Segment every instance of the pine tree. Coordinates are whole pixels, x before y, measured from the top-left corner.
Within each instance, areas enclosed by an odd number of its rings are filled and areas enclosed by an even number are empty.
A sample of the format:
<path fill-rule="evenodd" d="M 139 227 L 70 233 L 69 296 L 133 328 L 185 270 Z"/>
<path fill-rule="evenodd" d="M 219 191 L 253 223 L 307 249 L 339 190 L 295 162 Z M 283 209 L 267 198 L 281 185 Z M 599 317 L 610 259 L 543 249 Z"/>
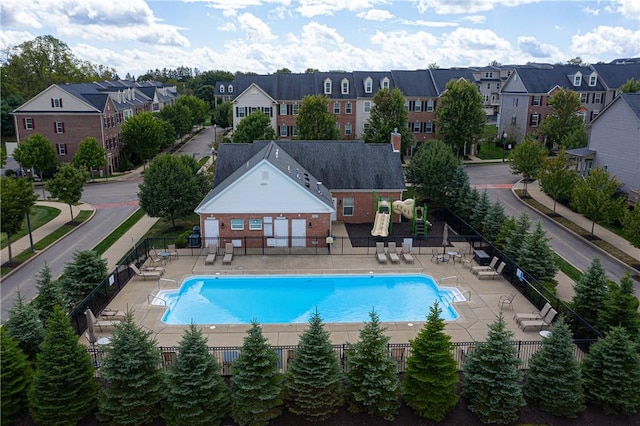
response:
<path fill-rule="evenodd" d="M 471 214 L 471 222 L 475 229 L 482 234 L 484 234 L 484 229 L 483 225 L 489 209 L 491 205 L 490 199 L 489 198 L 488 193 L 485 189 L 480 195 L 475 205 Z"/>
<path fill-rule="evenodd" d="M 471 188 L 461 203 L 460 214 L 467 222 L 471 224 L 471 216 L 479 199 L 480 199 L 480 194 L 478 190 L 474 188 Z"/>
<path fill-rule="evenodd" d="M 586 399 L 602 407 L 606 414 L 635 414 L 640 406 L 640 357 L 637 351 L 637 347 L 630 340 L 625 330 L 619 326 L 611 330 L 606 336 L 592 345 L 583 362 L 583 372 L 584 388 Z"/>
<path fill-rule="evenodd" d="M 80 420 L 95 409 L 98 390 L 98 384 L 94 376 L 94 368 L 89 354 L 84 346 L 80 344 L 67 315 L 61 307 L 56 306 L 48 319 L 41 351 L 37 357 L 37 367 L 29 393 L 31 413 L 37 424 L 48 425 L 74 425 Z"/>
<path fill-rule="evenodd" d="M 598 315 L 596 325 L 599 331 L 605 333 L 615 326 L 619 326 L 625 329 L 632 340 L 638 341 L 640 336 L 640 320 L 638 317 L 638 308 L 639 302 L 635 294 L 635 288 L 629 272 L 620 280 L 620 285 L 612 284 L 604 298 L 603 306 Z"/>
<path fill-rule="evenodd" d="M 465 199 L 466 195 L 470 190 L 470 183 L 468 175 L 465 169 L 464 165 L 460 164 L 457 169 L 453 184 L 452 193 L 450 198 L 448 198 L 449 205 L 459 211 L 463 200 Z"/>
<path fill-rule="evenodd" d="M 430 310 L 425 326 L 411 343 L 411 355 L 407 360 L 405 379 L 402 383 L 403 396 L 407 404 L 420 416 L 436 421 L 441 421 L 449 411 L 455 407 L 459 398 L 457 394 L 458 372 L 457 363 L 453 357 L 452 352 L 453 347 L 450 336 L 444 333 L 445 324 L 440 315 L 442 311 L 436 301 Z"/>
<path fill-rule="evenodd" d="M 303 416 L 310 421 L 324 421 L 337 412 L 344 402 L 343 373 L 336 353 L 330 340 L 330 335 L 325 329 L 320 315 L 316 312 L 309 321 L 309 327 L 301 335 L 296 354 L 286 373 L 287 406 L 291 412 Z"/>
<path fill-rule="evenodd" d="M 38 291 L 38 294 L 34 301 L 36 307 L 39 311 L 41 321 L 46 325 L 46 321 L 56 305 L 64 307 L 65 305 L 63 297 L 58 284 L 55 280 L 53 280 L 49 266 L 45 263 L 44 267 L 36 278 L 36 283 Z"/>
<path fill-rule="evenodd" d="M 5 325 L 9 335 L 17 341 L 20 348 L 31 362 L 35 362 L 36 356 L 41 351 L 39 347 L 44 338 L 44 328 L 35 304 L 25 303 L 21 293 L 18 291 L 13 307 L 9 312 L 9 317 Z"/>
<path fill-rule="evenodd" d="M 164 371 L 158 368 L 161 362 L 161 356 L 155 340 L 151 338 L 152 332 L 144 330 L 134 322 L 134 318 L 132 312 L 127 312 L 124 320 L 116 326 L 112 338 L 101 367 L 101 376 L 106 385 L 99 397 L 99 419 L 113 425 L 140 425 L 152 422 L 160 415 L 160 404 L 163 398 L 164 386 Z"/>
<path fill-rule="evenodd" d="M 531 400 L 543 410 L 558 416 L 573 417 L 585 409 L 584 400 L 583 385 L 580 366 L 573 354 L 573 343 L 571 333 L 562 316 L 551 329 L 551 335 L 544 340 L 542 347 L 539 351 L 533 354 L 529 362 L 529 368 L 525 385 L 523 390 L 526 397 Z"/>
<path fill-rule="evenodd" d="M 518 263 L 520 267 L 528 272 L 539 282 L 551 285 L 555 287 L 556 283 L 555 278 L 558 268 L 555 261 L 555 254 L 548 244 L 549 239 L 544 231 L 541 220 L 536 222 L 533 232 L 526 235 L 522 245 L 518 259 Z"/>
<path fill-rule="evenodd" d="M 7 334 L 6 327 L 0 327 L 0 369 L 1 395 L 0 399 L 1 405 L 1 419 L 0 423 L 6 425 L 18 423 L 27 411 L 29 402 L 28 399 L 28 391 L 32 380 L 33 372 L 25 354 L 19 347 L 17 341 Z"/>
<path fill-rule="evenodd" d="M 515 230 L 505 238 L 505 243 L 503 252 L 508 257 L 515 262 L 518 260 L 519 254 L 527 234 L 528 234 L 531 224 L 527 213 L 523 211 L 516 220 L 515 225 Z"/>
<path fill-rule="evenodd" d="M 229 402 L 229 391 L 219 374 L 221 365 L 208 353 L 207 342 L 201 331 L 192 323 L 184 333 L 178 348 L 178 353 L 176 361 L 167 372 L 166 377 L 167 386 L 166 397 L 166 403 L 163 416 L 168 425 L 182 425 L 187 426 L 219 424 L 222 419 L 228 414 Z"/>
<path fill-rule="evenodd" d="M 96 287 L 100 282 L 106 278 L 108 274 L 107 267 L 107 260 L 101 257 L 96 251 L 89 250 L 83 251 L 76 251 L 73 256 L 72 261 L 66 264 L 64 270 L 63 275 L 59 282 L 60 288 L 66 300 L 71 303 L 79 302 L 86 295 Z"/>
<path fill-rule="evenodd" d="M 360 332 L 360 340 L 350 347 L 347 354 L 348 358 L 347 363 L 348 367 L 347 378 L 349 385 L 347 391 L 350 399 L 348 408 L 352 411 L 363 411 L 390 421 L 394 418 L 398 411 L 400 403 L 399 399 L 400 389 L 396 362 L 391 358 L 387 346 L 390 338 L 384 335 L 386 328 L 382 328 L 378 315 L 373 310 L 370 314 L 370 320 Z"/>
<path fill-rule="evenodd" d="M 506 217 L 502 203 L 498 199 L 495 202 L 491 204 L 487 211 L 486 215 L 483 221 L 484 236 L 491 242 L 496 242 L 500 233 L 503 228 Z"/>
<path fill-rule="evenodd" d="M 284 394 L 283 383 L 283 375 L 277 370 L 277 355 L 269 346 L 266 339 L 263 335 L 259 324 L 254 320 L 244 340 L 239 357 L 232 363 L 231 396 L 232 414 L 234 421 L 242 425 L 260 426 L 265 425 L 271 420 L 278 417 L 282 413 Z"/>
<path fill-rule="evenodd" d="M 514 334 L 506 329 L 506 324 L 501 312 L 496 321 L 489 326 L 489 331 L 487 341 L 477 343 L 476 349 L 469 354 L 463 367 L 465 377 L 462 388 L 462 393 L 469 401 L 469 409 L 477 415 L 483 423 L 498 423 L 507 424 L 515 421 L 518 417 L 517 412 L 519 408 L 525 405 L 521 384 L 522 374 L 518 367 L 521 362 L 517 356 L 517 348 L 510 342 Z"/>
<path fill-rule="evenodd" d="M 575 312 L 591 325 L 595 324 L 600 310 L 602 309 L 606 295 L 608 291 L 608 280 L 604 269 L 598 257 L 594 257 L 591 264 L 575 284 L 574 289 L 575 294 L 572 300 L 573 308 Z"/>
<path fill-rule="evenodd" d="M 515 231 L 516 225 L 516 219 L 512 216 L 505 218 L 503 225 L 496 238 L 495 244 L 499 249 L 504 250 L 508 236 Z"/>

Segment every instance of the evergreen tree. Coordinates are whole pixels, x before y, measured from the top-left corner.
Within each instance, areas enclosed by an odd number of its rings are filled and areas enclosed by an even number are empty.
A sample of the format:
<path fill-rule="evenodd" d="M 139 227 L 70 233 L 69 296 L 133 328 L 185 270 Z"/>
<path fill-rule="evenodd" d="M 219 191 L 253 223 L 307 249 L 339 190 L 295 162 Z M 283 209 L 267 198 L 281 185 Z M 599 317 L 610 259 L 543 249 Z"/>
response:
<path fill-rule="evenodd" d="M 166 377 L 167 386 L 166 397 L 166 404 L 163 416 L 168 425 L 182 425 L 187 426 L 219 424 L 222 419 L 228 414 L 229 402 L 229 392 L 219 373 L 221 365 L 208 353 L 207 342 L 201 332 L 195 325 L 191 324 L 184 334 L 178 348 L 178 355 L 176 361 L 167 372 Z"/>
<path fill-rule="evenodd" d="M 36 285 L 38 290 L 38 294 L 34 300 L 34 303 L 39 312 L 42 323 L 46 325 L 46 321 L 56 305 L 64 307 L 65 305 L 63 296 L 58 285 L 57 281 L 53 280 L 49 266 L 45 263 L 44 267 L 36 278 Z"/>
<path fill-rule="evenodd" d="M 506 235 L 504 249 L 504 254 L 515 262 L 518 260 L 519 254 L 531 224 L 527 213 L 523 211 L 516 220 L 514 231 L 507 236 Z"/>
<path fill-rule="evenodd" d="M 608 291 L 608 280 L 604 269 L 598 257 L 594 257 L 591 264 L 575 284 L 574 289 L 574 295 L 572 301 L 574 311 L 591 325 L 595 325 L 600 310 L 602 309 L 606 295 Z"/>
<path fill-rule="evenodd" d="M 463 396 L 469 400 L 469 409 L 477 415 L 483 423 L 499 423 L 506 424 L 514 422 L 517 418 L 517 410 L 526 404 L 522 394 L 521 382 L 522 374 L 518 368 L 520 361 L 517 355 L 517 348 L 510 342 L 514 334 L 506 329 L 506 324 L 501 312 L 496 321 L 489 326 L 489 332 L 486 342 L 478 342 L 475 350 L 469 354 L 463 367 L 465 377 L 462 388 Z"/>
<path fill-rule="evenodd" d="M 436 421 L 441 421 L 456 405 L 459 398 L 457 394 L 458 372 L 457 364 L 452 354 L 453 345 L 450 336 L 444 333 L 445 325 L 444 320 L 440 317 L 442 311 L 436 301 L 430 309 L 426 324 L 414 340 L 410 340 L 411 348 L 411 355 L 407 360 L 405 379 L 402 383 L 403 397 L 407 404 L 420 416 Z"/>
<path fill-rule="evenodd" d="M 558 268 L 555 261 L 555 254 L 548 244 L 549 239 L 544 230 L 541 221 L 536 221 L 535 227 L 533 231 L 525 236 L 518 259 L 518 263 L 520 267 L 528 272 L 541 283 L 545 283 L 555 287 L 556 283 L 555 278 Z"/>
<path fill-rule="evenodd" d="M 611 330 L 606 336 L 592 345 L 583 362 L 584 389 L 587 400 L 601 406 L 606 414 L 635 414 L 640 406 L 640 358 L 636 346 L 631 342 L 625 330 L 619 326 Z"/>
<path fill-rule="evenodd" d="M 447 200 L 449 206 L 454 208 L 459 211 L 463 201 L 470 190 L 470 183 L 468 175 L 463 164 L 458 165 L 453 183 L 451 196 Z"/>
<path fill-rule="evenodd" d="M 489 209 L 491 205 L 491 202 L 488 195 L 488 193 L 485 189 L 480 195 L 471 213 L 471 223 L 474 227 L 479 233 L 484 234 L 484 229 L 483 225 Z"/>
<path fill-rule="evenodd" d="M 347 378 L 349 386 L 347 391 L 350 399 L 348 408 L 352 411 L 365 411 L 370 414 L 392 421 L 398 411 L 400 403 L 399 399 L 400 389 L 396 362 L 391 358 L 387 347 L 390 338 L 384 335 L 386 328 L 382 328 L 378 315 L 373 310 L 370 314 L 370 320 L 360 332 L 360 340 L 348 349 L 348 367 Z"/>
<path fill-rule="evenodd" d="M 475 188 L 471 188 L 466 194 L 466 196 L 461 203 L 460 213 L 462 217 L 471 225 L 471 216 L 477 203 L 480 198 L 480 192 Z"/>
<path fill-rule="evenodd" d="M 615 326 L 619 326 L 625 329 L 632 340 L 637 340 L 640 335 L 640 320 L 638 317 L 638 308 L 639 302 L 635 294 L 635 288 L 629 272 L 620 280 L 620 285 L 612 284 L 604 298 L 603 306 L 598 315 L 596 323 L 597 329 L 601 332 L 605 333 Z"/>
<path fill-rule="evenodd" d="M 61 307 L 56 306 L 48 320 L 44 339 L 41 350 L 37 357 L 37 367 L 30 390 L 29 395 L 32 416 L 37 424 L 48 425 L 75 425 L 80 420 L 95 409 L 98 390 L 98 384 L 94 376 L 94 369 L 91 358 L 86 349 L 79 341 L 71 325 L 70 319 Z"/>
<path fill-rule="evenodd" d="M 309 327 L 301 335 L 295 358 L 289 366 L 286 374 L 287 406 L 291 412 L 303 416 L 310 421 L 324 421 L 337 411 L 344 403 L 343 374 L 335 351 L 330 340 L 330 335 L 325 329 L 320 315 L 316 312 L 309 321 Z"/>
<path fill-rule="evenodd" d="M 498 234 L 496 238 L 495 244 L 499 249 L 504 251 L 506 245 L 506 241 L 509 235 L 510 235 L 515 231 L 516 225 L 516 219 L 512 216 L 505 218 L 503 225 Z"/>
<path fill-rule="evenodd" d="M 98 253 L 91 250 L 74 251 L 72 261 L 66 264 L 64 269 L 63 276 L 60 280 L 60 284 L 61 290 L 68 301 L 72 303 L 78 302 L 108 276 L 107 265 L 107 260 L 101 257 Z"/>
<path fill-rule="evenodd" d="M 161 362 L 161 356 L 155 340 L 151 338 L 152 332 L 144 330 L 134 322 L 134 318 L 132 312 L 127 312 L 124 320 L 116 326 L 112 338 L 101 367 L 101 376 L 106 385 L 99 397 L 99 416 L 101 420 L 113 425 L 139 425 L 150 423 L 160 415 L 160 404 L 163 398 L 164 388 L 163 371 L 157 367 Z"/>
<path fill-rule="evenodd" d="M 9 312 L 9 316 L 5 326 L 9 335 L 17 341 L 20 348 L 25 354 L 31 362 L 35 361 L 37 353 L 41 350 L 39 347 L 44 338 L 44 328 L 37 309 L 34 304 L 26 304 L 19 290 L 18 292 L 13 307 Z"/>
<path fill-rule="evenodd" d="M 0 423 L 6 425 L 18 423 L 26 412 L 28 408 L 28 391 L 31 383 L 33 372 L 25 354 L 19 347 L 17 341 L 9 335 L 5 327 L 0 327 L 0 378 L 1 384 L 0 388 L 1 394 L 0 398 L 1 406 L 1 419 Z"/>
<path fill-rule="evenodd" d="M 491 242 L 496 242 L 500 233 L 503 228 L 506 218 L 503 205 L 498 199 L 495 202 L 491 204 L 483 221 L 484 236 Z"/>
<path fill-rule="evenodd" d="M 281 414 L 283 406 L 283 375 L 277 370 L 277 355 L 269 346 L 266 339 L 263 335 L 259 324 L 254 320 L 244 340 L 239 357 L 232 363 L 231 396 L 232 414 L 234 421 L 242 425 L 260 426 L 264 425 Z"/>
<path fill-rule="evenodd" d="M 531 400 L 543 410 L 558 416 L 573 417 L 585 409 L 582 378 L 579 364 L 573 354 L 573 344 L 571 332 L 562 317 L 551 327 L 551 335 L 544 340 L 542 347 L 539 351 L 533 354 L 529 362 L 529 369 L 527 373 L 527 379 L 523 389 L 526 397 Z"/>

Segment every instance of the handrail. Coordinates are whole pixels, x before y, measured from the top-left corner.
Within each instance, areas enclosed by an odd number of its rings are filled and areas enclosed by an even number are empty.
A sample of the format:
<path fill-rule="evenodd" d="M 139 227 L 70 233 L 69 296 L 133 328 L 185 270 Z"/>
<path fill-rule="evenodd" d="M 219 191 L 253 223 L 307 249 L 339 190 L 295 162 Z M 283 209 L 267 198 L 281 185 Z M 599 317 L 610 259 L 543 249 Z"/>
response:
<path fill-rule="evenodd" d="M 151 305 L 152 303 L 150 300 L 150 298 L 154 299 L 158 299 L 158 300 L 162 301 L 165 307 L 168 306 L 166 300 L 157 296 L 155 296 L 150 294 L 147 296 L 148 304 Z"/>
<path fill-rule="evenodd" d="M 456 280 L 455 285 L 456 283 L 456 288 L 458 286 L 459 282 L 458 276 L 448 276 L 446 277 L 441 277 L 438 282 L 440 284 L 441 284 L 443 280 L 447 280 L 454 279 Z"/>
<path fill-rule="evenodd" d="M 460 295 L 465 296 L 465 301 L 470 301 L 471 299 L 471 291 L 468 289 L 464 290 L 460 290 L 459 288 L 460 294 Z M 465 295 L 466 293 L 468 296 L 467 298 Z M 455 299 L 454 302 L 456 302 Z"/>
<path fill-rule="evenodd" d="M 177 286 L 178 282 L 179 281 L 175 280 L 166 278 L 160 278 L 158 281 L 158 288 L 160 288 L 160 281 L 165 281 L 175 283 Z"/>

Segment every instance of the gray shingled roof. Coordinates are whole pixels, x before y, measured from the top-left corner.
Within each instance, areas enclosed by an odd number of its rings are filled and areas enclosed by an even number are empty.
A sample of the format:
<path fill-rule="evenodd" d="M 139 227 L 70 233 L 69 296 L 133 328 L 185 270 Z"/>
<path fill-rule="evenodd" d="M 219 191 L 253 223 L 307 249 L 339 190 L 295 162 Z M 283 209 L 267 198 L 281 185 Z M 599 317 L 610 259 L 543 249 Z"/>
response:
<path fill-rule="evenodd" d="M 405 184 L 399 154 L 392 151 L 391 144 L 367 144 L 362 141 L 289 141 L 279 140 L 277 145 L 296 162 L 330 190 L 405 190 Z M 271 141 L 257 141 L 252 144 L 220 144 L 214 182 L 214 189 L 228 178 L 267 145 Z"/>
<path fill-rule="evenodd" d="M 353 75 L 355 94 L 356 98 L 372 97 L 381 87 L 381 82 L 386 76 L 389 80 L 389 89 L 394 89 L 395 85 L 390 71 L 353 71 Z M 366 93 L 364 87 L 364 82 L 367 77 L 371 77 L 373 85 L 372 88 L 372 93 Z"/>
<path fill-rule="evenodd" d="M 640 80 L 640 62 L 638 63 L 610 64 L 593 64 L 592 67 L 598 74 L 599 78 L 603 80 L 606 86 L 611 89 L 616 89 L 625 84 L 630 78 L 635 77 L 636 80 Z"/>
<path fill-rule="evenodd" d="M 635 113 L 638 118 L 640 118 L 640 93 L 623 93 L 619 95 L 630 107 L 633 112 Z"/>
<path fill-rule="evenodd" d="M 538 93 L 542 94 L 550 92 L 556 86 L 566 89 L 581 92 L 589 92 L 591 91 L 602 92 L 606 90 L 603 85 L 600 77 L 595 86 L 589 86 L 589 77 L 593 70 L 588 67 L 573 65 L 548 65 L 544 66 L 519 66 L 515 68 L 528 93 Z M 580 86 L 574 86 L 572 78 L 579 70 L 583 77 Z"/>
<path fill-rule="evenodd" d="M 442 69 L 438 68 L 429 70 L 433 78 L 433 84 L 438 95 L 439 96 L 446 91 L 446 85 L 449 81 L 463 78 L 468 81 L 475 82 L 472 69 L 460 68 Z"/>
<path fill-rule="evenodd" d="M 431 78 L 428 70 L 406 71 L 399 70 L 397 71 L 392 70 L 391 75 L 396 87 L 406 96 L 417 97 L 430 97 L 434 98 L 438 96 L 436 89 Z"/>

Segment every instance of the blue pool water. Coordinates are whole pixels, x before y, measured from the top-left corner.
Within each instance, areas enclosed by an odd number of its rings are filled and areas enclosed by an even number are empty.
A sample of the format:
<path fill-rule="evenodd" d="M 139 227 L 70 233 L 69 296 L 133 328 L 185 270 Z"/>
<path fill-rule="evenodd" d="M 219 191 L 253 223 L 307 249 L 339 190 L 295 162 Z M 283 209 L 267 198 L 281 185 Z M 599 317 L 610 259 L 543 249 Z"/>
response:
<path fill-rule="evenodd" d="M 338 323 L 349 322 L 361 323 L 369 320 L 369 313 L 373 308 L 384 322 L 424 321 L 434 300 L 439 300 L 444 320 L 454 320 L 459 316 L 450 302 L 464 300 L 457 288 L 439 288 L 430 276 L 416 274 L 412 275 L 332 275 L 306 276 L 197 276 L 186 279 L 179 290 L 162 291 L 154 300 L 159 304 L 166 302 L 168 309 L 162 320 L 168 324 L 231 324 L 247 324 L 254 318 L 260 323 L 306 323 L 317 308 L 324 322 Z"/>

